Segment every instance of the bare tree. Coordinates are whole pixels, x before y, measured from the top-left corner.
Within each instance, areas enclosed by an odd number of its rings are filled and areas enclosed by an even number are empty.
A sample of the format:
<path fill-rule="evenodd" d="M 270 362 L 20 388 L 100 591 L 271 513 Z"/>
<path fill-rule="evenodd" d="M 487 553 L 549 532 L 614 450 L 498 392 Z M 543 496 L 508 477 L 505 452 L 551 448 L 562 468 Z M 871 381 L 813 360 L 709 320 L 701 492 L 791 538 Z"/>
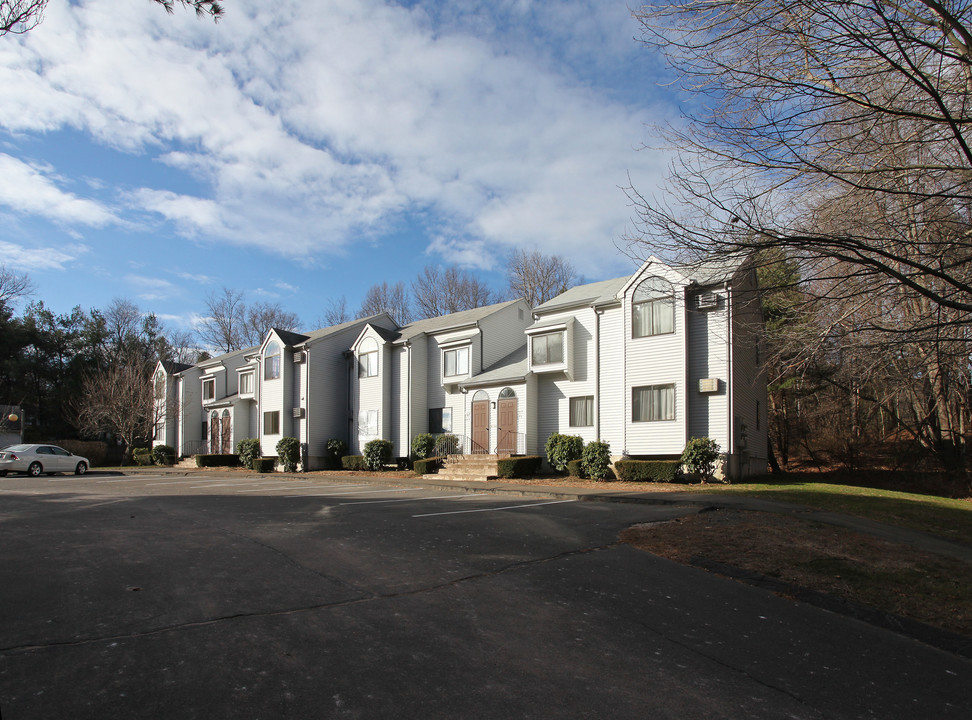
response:
<path fill-rule="evenodd" d="M 41 23 L 49 0 L 0 0 L 0 37 L 8 33 L 15 34 L 22 34 L 31 30 Z M 194 10 L 197 16 L 211 16 L 215 22 L 223 15 L 223 7 L 215 0 L 153 0 L 171 14 L 177 4 Z"/>
<path fill-rule="evenodd" d="M 481 281 L 466 270 L 454 265 L 444 268 L 430 265 L 425 267 L 422 273 L 411 283 L 416 315 L 425 318 L 434 317 L 484 306 L 494 302 L 494 293 Z"/>
<path fill-rule="evenodd" d="M 243 346 L 253 346 L 261 344 L 271 328 L 292 331 L 296 331 L 300 323 L 297 315 L 292 312 L 284 311 L 278 303 L 269 304 L 257 302 L 246 308 L 244 326 L 242 334 Z"/>
<path fill-rule="evenodd" d="M 0 264 L 0 309 L 10 306 L 16 300 L 28 297 L 33 294 L 34 290 L 33 284 L 26 273 L 18 273 L 7 268 L 6 264 Z"/>
<path fill-rule="evenodd" d="M 684 125 L 661 130 L 666 142 L 678 149 L 667 196 L 661 201 L 628 189 L 643 228 L 632 246 L 685 260 L 746 255 L 777 247 L 798 269 L 801 294 L 820 303 L 814 310 L 816 335 L 793 344 L 804 367 L 826 367 L 855 399 L 880 373 L 834 374 L 846 358 L 862 367 L 895 368 L 911 395 L 870 393 L 903 430 L 909 407 L 911 430 L 934 446 L 951 468 L 964 464 L 964 428 L 971 419 L 966 404 L 955 399 L 969 384 L 969 331 L 972 312 L 972 104 L 972 7 L 967 2 L 928 0 L 688 0 L 649 3 L 636 12 L 648 45 L 666 53 L 685 90 L 695 95 Z"/>
<path fill-rule="evenodd" d="M 148 436 L 154 423 L 158 422 L 158 405 L 155 400 L 150 370 L 140 357 L 118 357 L 110 367 L 87 375 L 83 381 L 81 392 L 76 401 L 77 424 L 82 433 L 90 435 L 109 433 L 121 438 L 125 446 L 126 458 L 130 456 L 136 440 Z"/>
<path fill-rule="evenodd" d="M 412 321 L 409 292 L 404 283 L 400 281 L 392 286 L 385 282 L 371 286 L 366 293 L 358 313 L 358 317 L 365 317 L 386 312 L 400 325 L 405 325 Z"/>
<path fill-rule="evenodd" d="M 318 318 L 318 324 L 322 327 L 328 327 L 345 323 L 353 319 L 347 307 L 347 299 L 342 295 L 339 299 L 330 299 L 325 308 L 323 315 Z"/>
<path fill-rule="evenodd" d="M 246 310 L 244 292 L 233 290 L 223 287 L 219 293 L 211 292 L 206 299 L 207 316 L 202 320 L 197 328 L 197 333 L 203 345 L 217 348 L 224 352 L 229 352 L 246 348 L 245 341 Z"/>
<path fill-rule="evenodd" d="M 510 253 L 507 259 L 507 274 L 510 293 L 515 297 L 523 297 L 533 308 L 564 292 L 581 280 L 569 261 L 557 255 L 549 256 L 535 250 L 531 252 L 519 249 Z"/>

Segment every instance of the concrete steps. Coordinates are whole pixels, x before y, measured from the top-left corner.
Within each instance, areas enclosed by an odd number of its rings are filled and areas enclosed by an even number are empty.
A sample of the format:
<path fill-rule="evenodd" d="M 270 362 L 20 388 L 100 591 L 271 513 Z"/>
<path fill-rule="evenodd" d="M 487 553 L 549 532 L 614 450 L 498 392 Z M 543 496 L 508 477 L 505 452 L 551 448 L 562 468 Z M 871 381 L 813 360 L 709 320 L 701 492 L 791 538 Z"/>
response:
<path fill-rule="evenodd" d="M 478 481 L 485 482 L 497 476 L 497 462 L 500 456 L 483 454 L 450 456 L 445 464 L 434 477 L 440 479 L 448 479 L 460 481 Z"/>

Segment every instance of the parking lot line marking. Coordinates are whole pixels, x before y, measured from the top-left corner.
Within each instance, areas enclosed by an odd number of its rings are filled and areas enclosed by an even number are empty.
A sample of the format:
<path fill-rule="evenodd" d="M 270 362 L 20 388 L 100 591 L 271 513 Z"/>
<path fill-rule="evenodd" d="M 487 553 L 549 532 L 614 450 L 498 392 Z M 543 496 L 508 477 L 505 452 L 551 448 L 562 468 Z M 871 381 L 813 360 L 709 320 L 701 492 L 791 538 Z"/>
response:
<path fill-rule="evenodd" d="M 299 490 L 305 488 L 289 488 L 278 486 L 269 486 L 248 490 L 241 490 L 236 492 L 240 493 L 259 492 L 266 490 L 281 489 L 292 489 Z M 318 490 L 329 487 L 337 488 L 358 487 L 366 486 L 368 484 L 353 484 L 349 485 L 321 486 L 307 486 L 306 490 Z M 286 484 L 286 481 L 276 481 L 274 482 Z"/>
<path fill-rule="evenodd" d="M 546 505 L 559 504 L 577 502 L 573 500 L 561 500 L 501 507 L 456 511 L 450 511 L 412 515 L 413 518 L 429 517 L 443 515 L 474 513 L 499 511 Z"/>
<path fill-rule="evenodd" d="M 388 493 L 403 492 L 418 490 L 424 488 L 418 487 L 413 488 L 407 488 L 396 490 L 390 490 L 386 489 L 382 490 L 366 491 L 354 491 L 335 493 L 325 493 L 296 495 L 289 495 L 284 497 L 291 498 L 314 497 L 328 497 L 338 495 L 363 494 Z"/>
<path fill-rule="evenodd" d="M 166 485 L 180 485 L 185 484 L 198 483 L 202 481 L 198 478 L 197 479 L 178 481 L 170 481 L 154 483 L 146 483 L 147 486 Z"/>
<path fill-rule="evenodd" d="M 145 478 L 123 478 L 125 479 L 107 480 L 101 480 L 95 481 L 98 483 L 111 483 L 132 482 L 136 482 L 141 480 Z"/>
<path fill-rule="evenodd" d="M 235 487 L 248 486 L 252 484 L 248 482 L 244 482 L 242 483 L 211 483 L 200 485 L 190 486 L 190 489 L 203 489 L 217 487 Z"/>
<path fill-rule="evenodd" d="M 463 499 L 467 497 L 482 496 L 490 494 L 488 493 L 473 493 L 475 494 L 455 495 L 435 496 L 412 498 L 369 501 L 370 500 L 345 502 L 339 503 L 339 505 L 374 504 L 389 503 L 413 502 L 416 501 L 434 499 Z"/>

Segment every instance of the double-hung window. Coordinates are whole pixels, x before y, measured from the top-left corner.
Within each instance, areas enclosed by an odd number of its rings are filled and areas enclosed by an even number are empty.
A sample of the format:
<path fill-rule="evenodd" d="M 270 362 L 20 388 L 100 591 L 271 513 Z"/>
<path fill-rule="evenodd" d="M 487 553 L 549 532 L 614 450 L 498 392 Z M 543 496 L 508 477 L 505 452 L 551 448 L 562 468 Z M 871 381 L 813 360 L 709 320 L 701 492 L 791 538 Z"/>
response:
<path fill-rule="evenodd" d="M 586 427 L 594 425 L 594 400 L 593 396 L 581 396 L 569 398 L 569 427 Z"/>
<path fill-rule="evenodd" d="M 469 347 L 463 347 L 444 351 L 443 356 L 443 365 L 444 369 L 443 373 L 445 377 L 464 376 L 469 374 Z"/>
<path fill-rule="evenodd" d="M 269 411 L 263 413 L 264 421 L 264 435 L 276 435 L 280 433 L 280 411 Z"/>
<path fill-rule="evenodd" d="M 372 338 L 367 338 L 360 344 L 358 358 L 359 364 L 358 368 L 359 370 L 358 374 L 359 378 L 374 377 L 378 375 L 379 366 L 378 359 L 378 346 L 376 341 Z"/>
<path fill-rule="evenodd" d="M 658 385 L 637 387 L 632 388 L 632 422 L 644 422 L 674 420 L 675 416 L 675 384 Z"/>
<path fill-rule="evenodd" d="M 434 408 L 429 410 L 429 432 L 433 434 L 451 433 L 453 428 L 452 419 L 452 408 Z"/>
<path fill-rule="evenodd" d="M 632 337 L 637 338 L 670 333 L 674 333 L 675 305 L 675 296 L 672 284 L 662 278 L 655 277 L 646 279 L 638 286 L 633 295 L 632 318 Z"/>
<path fill-rule="evenodd" d="M 267 346 L 264 356 L 264 380 L 280 379 L 281 371 L 281 362 L 282 350 L 280 345 L 274 341 Z"/>
<path fill-rule="evenodd" d="M 242 395 L 246 395 L 253 394 L 254 390 L 254 376 L 252 372 L 239 374 L 239 393 Z"/>
<path fill-rule="evenodd" d="M 556 332 L 536 335 L 531 338 L 532 350 L 532 365 L 538 365 L 555 364 L 564 362 L 564 334 L 561 330 Z"/>
<path fill-rule="evenodd" d="M 203 401 L 213 400 L 215 397 L 215 379 L 213 378 L 202 380 L 202 397 Z"/>

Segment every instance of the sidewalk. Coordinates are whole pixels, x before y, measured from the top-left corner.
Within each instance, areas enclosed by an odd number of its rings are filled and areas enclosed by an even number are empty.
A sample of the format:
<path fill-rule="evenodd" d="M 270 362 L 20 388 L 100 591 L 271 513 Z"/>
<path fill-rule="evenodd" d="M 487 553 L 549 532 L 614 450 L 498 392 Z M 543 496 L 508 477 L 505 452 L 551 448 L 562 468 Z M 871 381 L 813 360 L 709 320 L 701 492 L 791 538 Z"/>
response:
<path fill-rule="evenodd" d="M 319 474 L 311 472 L 294 474 L 276 473 L 267 475 L 274 478 L 289 477 L 302 480 L 317 477 L 345 479 L 394 487 L 409 486 L 493 493 L 525 497 L 539 496 L 590 502 L 608 502 L 697 507 L 699 511 L 713 509 L 730 509 L 793 515 L 808 520 L 844 528 L 890 541 L 905 544 L 924 551 L 955 558 L 972 564 L 972 546 L 957 543 L 929 534 L 854 516 L 819 510 L 789 503 L 741 496 L 733 496 L 688 492 L 650 492 L 609 489 L 611 484 L 605 484 L 604 488 L 587 488 L 552 485 L 528 485 L 495 481 L 484 482 L 441 480 L 424 477 L 405 478 L 364 475 Z M 233 469 L 195 469 L 148 466 L 123 468 L 118 474 L 131 475 L 147 473 L 183 476 L 200 472 L 239 472 Z"/>

